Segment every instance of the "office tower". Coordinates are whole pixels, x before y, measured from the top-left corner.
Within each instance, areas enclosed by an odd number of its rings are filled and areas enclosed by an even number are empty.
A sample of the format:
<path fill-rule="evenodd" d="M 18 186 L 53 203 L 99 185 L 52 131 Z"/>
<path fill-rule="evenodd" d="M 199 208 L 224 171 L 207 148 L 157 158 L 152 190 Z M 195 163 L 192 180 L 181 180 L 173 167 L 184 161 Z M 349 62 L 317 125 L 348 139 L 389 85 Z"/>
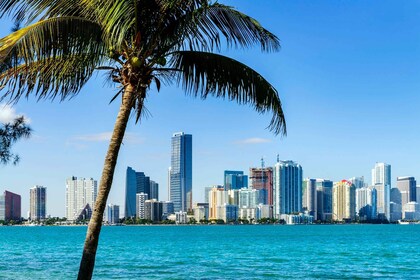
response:
<path fill-rule="evenodd" d="M 97 181 L 91 178 L 87 179 L 83 178 L 78 178 L 73 176 L 66 180 L 66 216 L 67 220 L 72 221 L 77 220 L 80 215 L 87 217 L 88 215 L 86 211 L 94 210 L 95 203 L 97 195 Z M 87 204 L 90 207 L 86 207 Z"/>
<path fill-rule="evenodd" d="M 298 164 L 292 161 L 281 161 L 277 158 L 277 162 L 274 168 L 274 173 L 273 177 L 274 181 L 274 214 L 275 218 L 279 218 L 281 214 L 289 214 L 303 211 L 302 210 L 302 167 Z"/>
<path fill-rule="evenodd" d="M 228 192 L 223 189 L 225 188 L 219 188 L 215 187 L 214 189 L 213 187 L 209 194 L 209 219 L 218 219 L 218 207 L 229 203 Z"/>
<path fill-rule="evenodd" d="M 361 187 L 363 188 L 356 188 L 356 213 L 358 216 L 360 220 L 369 220 L 376 219 L 377 211 L 376 209 L 377 205 L 377 190 L 373 188 Z"/>
<path fill-rule="evenodd" d="M 158 196 L 158 190 L 157 192 L 158 184 L 155 182 L 150 180 L 150 177 L 146 176 L 144 172 L 138 172 L 131 167 L 127 167 L 126 174 L 125 202 L 125 214 L 124 214 L 126 218 L 133 217 L 136 215 L 136 194 L 141 193 L 148 194 L 149 199 L 152 195 L 151 191 L 152 192 L 151 188 L 153 188 L 153 196 Z"/>
<path fill-rule="evenodd" d="M 236 205 L 230 205 L 225 203 L 225 204 L 217 206 L 217 210 L 216 219 L 221 220 L 222 220 L 226 223 L 230 222 L 235 221 L 238 219 L 238 206 Z"/>
<path fill-rule="evenodd" d="M 167 194 L 168 194 L 167 198 L 170 199 L 171 196 L 170 191 L 170 181 L 171 175 L 170 177 L 171 171 L 171 167 L 168 168 L 167 179 Z"/>
<path fill-rule="evenodd" d="M 0 195 L 0 220 L 6 221 L 10 221 L 12 220 L 16 221 L 21 220 L 21 196 L 17 194 L 8 191 L 4 191 L 3 195 Z"/>
<path fill-rule="evenodd" d="M 273 205 L 273 168 L 269 167 L 265 167 L 264 161 L 262 158 L 262 164 L 260 168 L 250 168 L 249 176 L 251 185 L 253 189 L 260 190 L 260 194 L 262 199 L 261 203 Z"/>
<path fill-rule="evenodd" d="M 174 204 L 174 208 L 175 212 L 192 210 L 192 135 L 181 132 L 173 134 L 171 146 L 171 160 L 170 183 L 170 199 Z"/>
<path fill-rule="evenodd" d="M 154 199 L 159 200 L 159 184 L 154 181 L 150 180 L 150 199 Z"/>
<path fill-rule="evenodd" d="M 162 214 L 163 216 L 162 209 L 162 202 L 156 200 L 156 199 L 152 199 L 150 200 L 146 200 L 145 203 L 145 219 L 150 220 L 153 222 L 157 222 L 162 221 Z"/>
<path fill-rule="evenodd" d="M 417 185 L 416 190 L 416 202 L 420 203 L 420 185 Z"/>
<path fill-rule="evenodd" d="M 349 181 L 354 185 L 356 189 L 365 187 L 366 185 L 364 181 L 364 177 L 363 176 L 359 177 L 353 177 L 347 180 Z"/>
<path fill-rule="evenodd" d="M 332 219 L 332 196 L 333 182 L 329 180 L 321 179 L 316 179 L 316 189 L 317 195 L 316 193 L 317 205 L 317 217 L 313 218 L 319 220 L 324 221 L 331 221 Z"/>
<path fill-rule="evenodd" d="M 225 170 L 224 173 L 224 186 L 225 190 L 227 190 L 236 189 L 236 190 L 244 188 L 248 188 L 248 176 L 244 175 L 242 171 L 235 171 Z"/>
<path fill-rule="evenodd" d="M 136 196 L 136 218 L 143 219 L 145 219 L 145 201 L 148 200 L 148 194 L 144 193 L 137 193 Z"/>
<path fill-rule="evenodd" d="M 213 187 L 205 187 L 204 190 L 204 201 L 205 203 L 209 203 L 209 194 Z"/>
<path fill-rule="evenodd" d="M 109 204 L 108 206 L 107 204 L 106 221 L 107 223 L 112 224 L 118 224 L 119 222 L 119 217 L 120 207 L 119 205 Z"/>
<path fill-rule="evenodd" d="M 317 194 L 316 183 L 316 179 L 310 179 L 308 178 L 303 180 L 302 187 L 302 209 L 309 212 L 309 215 L 312 215 L 316 220 L 317 216 Z"/>
<path fill-rule="evenodd" d="M 30 189 L 30 220 L 44 220 L 46 217 L 46 188 L 42 186 L 36 186 Z"/>
<path fill-rule="evenodd" d="M 407 220 L 414 220 L 419 221 L 420 219 L 420 204 L 414 201 L 413 201 L 406 203 L 403 207 L 402 215 L 402 219 Z"/>
<path fill-rule="evenodd" d="M 396 203 L 391 201 L 390 204 L 390 218 L 389 222 L 396 222 L 401 219 L 402 219 L 402 209 L 400 204 Z"/>
<path fill-rule="evenodd" d="M 372 184 L 373 186 L 377 184 L 382 184 L 391 186 L 391 165 L 384 163 L 376 163 L 373 169 L 372 170 Z"/>
<path fill-rule="evenodd" d="M 259 199 L 260 195 L 259 196 L 260 190 L 252 189 L 242 189 L 240 190 L 239 191 L 239 202 L 238 204 L 239 208 L 256 208 L 259 203 L 260 203 Z"/>
<path fill-rule="evenodd" d="M 401 196 L 401 204 L 404 209 L 404 205 L 410 202 L 416 202 L 417 197 L 416 192 L 416 181 L 414 177 L 397 177 L 397 188 L 399 189 Z"/>
<path fill-rule="evenodd" d="M 378 219 L 383 220 L 388 220 L 389 222 L 390 216 L 390 189 L 390 185 L 381 184 L 377 184 L 371 187 L 372 188 L 376 189 L 377 193 L 377 209 Z"/>
<path fill-rule="evenodd" d="M 174 210 L 173 202 L 169 201 L 163 201 L 162 204 L 162 216 L 163 214 L 165 218 L 169 216 L 171 214 L 175 213 Z"/>
<path fill-rule="evenodd" d="M 334 183 L 333 190 L 333 219 L 337 221 L 354 220 L 355 218 L 356 207 L 355 202 L 355 188 L 352 183 L 346 180 L 342 180 L 342 181 Z"/>

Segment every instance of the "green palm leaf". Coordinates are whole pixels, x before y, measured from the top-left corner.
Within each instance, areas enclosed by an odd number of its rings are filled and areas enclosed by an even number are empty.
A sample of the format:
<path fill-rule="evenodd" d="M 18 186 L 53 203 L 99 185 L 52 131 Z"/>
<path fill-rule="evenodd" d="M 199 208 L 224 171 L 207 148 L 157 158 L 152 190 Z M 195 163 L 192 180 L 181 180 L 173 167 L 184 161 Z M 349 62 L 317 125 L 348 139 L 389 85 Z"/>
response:
<path fill-rule="evenodd" d="M 240 104 L 251 104 L 257 112 L 264 113 L 268 111 L 272 112 L 273 116 L 269 126 L 270 130 L 277 134 L 281 133 L 286 135 L 286 124 L 281 102 L 278 96 L 277 90 L 259 74 L 255 71 L 247 66 L 233 59 L 221 55 L 205 52 L 181 51 L 173 54 L 172 66 L 177 70 L 178 76 L 178 82 L 181 83 L 186 92 L 196 97 L 200 97 L 204 99 L 209 95 L 217 97 L 226 98 L 233 101 L 237 101 Z"/>

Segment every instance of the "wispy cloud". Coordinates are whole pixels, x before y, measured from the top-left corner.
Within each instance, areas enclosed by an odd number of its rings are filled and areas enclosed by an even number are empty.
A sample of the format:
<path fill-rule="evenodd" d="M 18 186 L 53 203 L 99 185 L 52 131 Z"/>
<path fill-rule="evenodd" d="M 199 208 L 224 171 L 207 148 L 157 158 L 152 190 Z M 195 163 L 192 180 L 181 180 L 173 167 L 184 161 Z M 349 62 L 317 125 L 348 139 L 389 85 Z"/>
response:
<path fill-rule="evenodd" d="M 268 143 L 273 142 L 269 139 L 263 138 L 254 137 L 256 138 L 249 138 L 237 141 L 236 143 L 239 144 L 257 144 Z"/>
<path fill-rule="evenodd" d="M 30 119 L 23 114 L 19 114 L 15 112 L 17 111 L 11 106 L 7 104 L 2 103 L 1 105 L 0 103 L 0 123 L 4 123 L 3 124 L 12 122 L 12 121 L 18 117 L 23 116 L 25 117 L 26 123 L 30 123 Z"/>
<path fill-rule="evenodd" d="M 111 139 L 112 133 L 113 132 L 102 132 L 100 133 L 83 135 L 79 135 L 72 138 L 71 137 L 71 142 L 107 142 Z M 144 138 L 140 137 L 139 134 L 133 133 L 126 133 L 124 138 L 123 143 L 132 144 L 139 144 L 144 143 Z"/>

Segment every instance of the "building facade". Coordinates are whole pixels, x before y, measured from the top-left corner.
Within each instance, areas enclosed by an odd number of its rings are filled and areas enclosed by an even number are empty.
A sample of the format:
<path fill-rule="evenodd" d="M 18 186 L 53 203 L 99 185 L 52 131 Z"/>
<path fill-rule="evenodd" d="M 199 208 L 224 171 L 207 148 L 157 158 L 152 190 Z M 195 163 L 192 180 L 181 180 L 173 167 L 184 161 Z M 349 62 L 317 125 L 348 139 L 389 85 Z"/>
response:
<path fill-rule="evenodd" d="M 273 181 L 274 181 L 273 194 L 274 197 L 273 202 L 274 212 L 275 218 L 279 218 L 283 214 L 288 214 L 300 212 L 302 211 L 302 184 L 303 176 L 302 167 L 298 164 L 292 161 L 279 161 L 279 159 L 274 168 Z"/>
<path fill-rule="evenodd" d="M 321 179 L 316 179 L 316 189 L 317 195 L 316 193 L 317 205 L 317 217 L 313 218 L 322 221 L 331 221 L 332 219 L 332 196 L 333 182 L 329 180 Z"/>
<path fill-rule="evenodd" d="M 333 190 L 333 220 L 338 221 L 350 221 L 355 219 L 356 209 L 355 193 L 355 189 L 354 185 L 350 182 L 346 180 L 342 180 L 342 181 L 334 183 Z"/>
<path fill-rule="evenodd" d="M 5 221 L 17 221 L 21 220 L 21 196 L 12 192 L 6 191 L 1 195 L 0 196 L 0 220 Z"/>
<path fill-rule="evenodd" d="M 391 186 L 391 165 L 384 163 L 376 163 L 371 173 L 372 175 L 372 186 L 376 185 L 377 184 L 382 184 Z"/>
<path fill-rule="evenodd" d="M 398 177 L 397 180 L 397 187 L 400 193 L 401 197 L 401 204 L 403 208 L 405 204 L 406 204 L 410 202 L 416 202 L 417 198 L 416 191 L 416 181 L 414 177 Z"/>
<path fill-rule="evenodd" d="M 252 188 L 260 191 L 261 198 L 260 199 L 261 203 L 273 205 L 273 168 L 269 167 L 261 167 L 259 168 L 250 168 L 249 176 Z"/>
<path fill-rule="evenodd" d="M 148 199 L 148 194 L 144 193 L 137 193 L 136 196 L 136 218 L 142 219 L 146 219 L 145 204 L 145 203 Z"/>
<path fill-rule="evenodd" d="M 127 218 L 136 216 L 136 194 L 141 193 L 148 194 L 149 199 L 151 197 L 153 191 L 153 196 L 158 196 L 158 184 L 155 182 L 150 180 L 150 177 L 146 176 L 144 172 L 138 172 L 131 167 L 127 167 L 126 173 L 125 192 L 125 209 L 124 216 Z"/>
<path fill-rule="evenodd" d="M 170 199 L 174 204 L 175 212 L 181 211 L 185 212 L 192 209 L 192 135 L 181 132 L 173 134 L 171 146 L 171 158 L 170 181 Z"/>
<path fill-rule="evenodd" d="M 120 207 L 119 205 L 109 204 L 108 206 L 107 204 L 106 218 L 106 222 L 109 224 L 118 224 L 119 222 L 120 211 Z"/>
<path fill-rule="evenodd" d="M 34 221 L 37 220 L 44 220 L 46 217 L 46 188 L 42 186 L 34 186 L 34 187 L 30 189 L 30 207 L 29 212 L 30 210 L 29 216 L 30 220 Z"/>
<path fill-rule="evenodd" d="M 377 218 L 377 190 L 373 188 L 361 187 L 363 188 L 356 188 L 356 214 L 360 220 L 365 221 L 372 220 Z"/>
<path fill-rule="evenodd" d="M 66 180 L 66 216 L 67 220 L 72 221 L 78 220 L 79 214 L 83 209 L 86 209 L 86 205 L 89 205 L 89 207 L 93 212 L 98 191 L 97 186 L 97 181 L 91 178 L 86 179 L 84 178 L 71 177 Z"/>
<path fill-rule="evenodd" d="M 238 190 L 244 188 L 248 188 L 248 176 L 244 175 L 244 171 L 237 171 L 225 170 L 224 173 L 224 186 L 225 190 Z"/>
<path fill-rule="evenodd" d="M 316 179 L 311 179 L 307 178 L 303 180 L 302 187 L 302 210 L 304 211 L 308 211 L 309 215 L 311 215 L 316 218 L 317 216 L 317 196 Z"/>

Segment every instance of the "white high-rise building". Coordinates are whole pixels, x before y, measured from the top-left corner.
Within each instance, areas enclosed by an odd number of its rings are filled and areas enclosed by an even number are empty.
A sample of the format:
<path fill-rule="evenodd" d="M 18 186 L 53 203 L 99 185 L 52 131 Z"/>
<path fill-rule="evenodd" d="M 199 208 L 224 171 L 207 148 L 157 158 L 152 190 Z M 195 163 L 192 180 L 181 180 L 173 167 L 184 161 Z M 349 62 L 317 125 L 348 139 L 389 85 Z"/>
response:
<path fill-rule="evenodd" d="M 273 178 L 273 195 L 274 217 L 279 218 L 281 214 L 288 214 L 302 211 L 302 183 L 303 175 L 302 170 L 302 166 L 292 161 L 280 161 L 279 159 L 274 167 Z"/>
<path fill-rule="evenodd" d="M 66 180 L 66 216 L 67 220 L 72 221 L 76 220 L 80 211 L 81 211 L 88 203 L 93 212 L 97 195 L 97 181 L 91 178 L 87 179 L 83 178 L 71 177 Z"/>
<path fill-rule="evenodd" d="M 391 165 L 384 163 L 376 163 L 373 169 L 372 170 L 372 184 L 373 186 L 377 184 L 382 184 L 391 186 Z"/>
<path fill-rule="evenodd" d="M 390 192 L 391 190 L 390 185 L 384 184 L 377 184 L 371 187 L 377 190 L 377 209 L 378 219 L 385 219 L 389 221 L 390 219 Z"/>
<path fill-rule="evenodd" d="M 136 196 L 136 217 L 140 219 L 144 219 L 146 218 L 145 205 L 146 200 L 148 200 L 148 194 L 144 193 L 137 193 Z"/>
<path fill-rule="evenodd" d="M 302 207 L 304 211 L 308 211 L 310 215 L 314 216 L 316 219 L 317 215 L 317 200 L 316 179 L 305 178 L 303 182 L 302 187 Z"/>
<path fill-rule="evenodd" d="M 376 219 L 377 211 L 376 207 L 377 205 L 377 190 L 373 188 L 374 189 L 370 188 L 365 187 L 361 188 L 356 188 L 356 213 L 358 216 L 360 220 L 367 220 Z"/>

